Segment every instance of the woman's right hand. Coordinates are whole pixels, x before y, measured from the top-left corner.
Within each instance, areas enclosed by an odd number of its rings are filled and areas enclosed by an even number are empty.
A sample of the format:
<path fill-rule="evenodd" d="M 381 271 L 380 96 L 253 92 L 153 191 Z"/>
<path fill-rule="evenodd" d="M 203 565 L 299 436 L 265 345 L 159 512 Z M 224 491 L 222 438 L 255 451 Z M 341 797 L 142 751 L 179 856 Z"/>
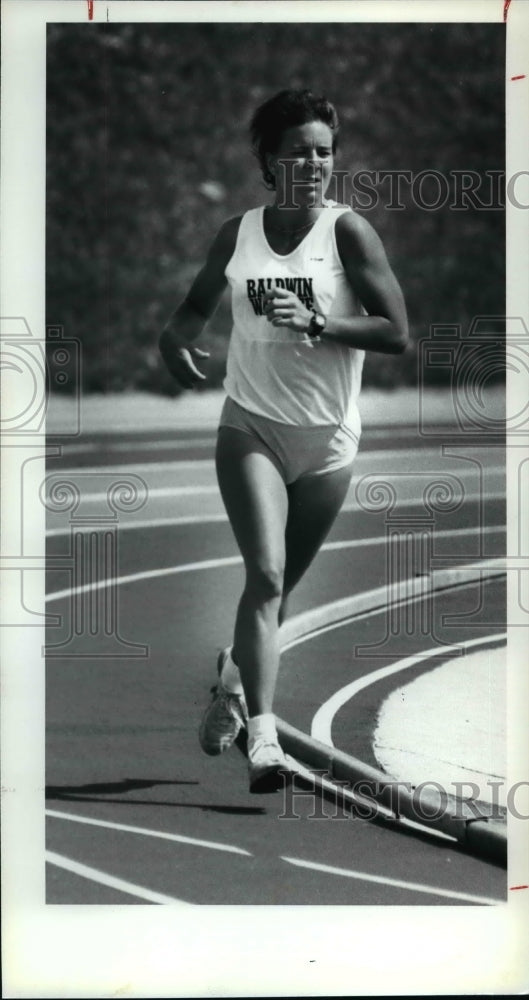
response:
<path fill-rule="evenodd" d="M 189 348 L 179 348 L 176 353 L 177 367 L 178 374 L 173 373 L 175 377 L 184 388 L 194 388 L 196 384 L 206 379 L 206 375 L 195 365 L 194 359 L 206 359 L 210 357 L 209 352 L 203 350 L 197 347 L 191 347 Z"/>
<path fill-rule="evenodd" d="M 201 360 L 209 358 L 209 352 L 193 346 L 185 347 L 165 346 L 162 339 L 160 346 L 164 360 L 171 374 L 184 389 L 192 389 L 201 381 L 206 380 L 206 375 L 195 365 L 195 360 Z"/>
<path fill-rule="evenodd" d="M 209 358 L 209 353 L 191 345 L 194 340 L 200 335 L 206 323 L 210 319 L 227 284 L 226 267 L 234 252 L 241 216 L 229 220 L 222 226 L 209 251 L 206 262 L 195 279 L 186 298 L 169 320 L 159 340 L 160 351 L 170 373 L 183 388 L 190 389 L 206 379 L 205 375 L 194 362 Z"/>

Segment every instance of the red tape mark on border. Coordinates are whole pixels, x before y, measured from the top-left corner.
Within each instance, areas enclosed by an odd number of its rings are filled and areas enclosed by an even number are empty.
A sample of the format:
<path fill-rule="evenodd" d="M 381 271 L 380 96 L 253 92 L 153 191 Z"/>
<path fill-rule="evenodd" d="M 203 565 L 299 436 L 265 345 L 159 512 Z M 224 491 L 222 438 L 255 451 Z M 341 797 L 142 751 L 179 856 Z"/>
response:
<path fill-rule="evenodd" d="M 507 21 L 508 11 L 511 1 L 512 0 L 505 0 L 504 4 L 503 13 L 503 19 L 505 23 Z"/>
<path fill-rule="evenodd" d="M 521 79 L 525 79 L 526 77 L 525 73 L 524 74 L 518 75 L 511 77 L 511 81 L 519 80 Z"/>
<path fill-rule="evenodd" d="M 529 889 L 529 885 L 520 885 L 516 886 L 510 887 L 510 891 L 525 889 Z"/>
<path fill-rule="evenodd" d="M 87 0 L 88 6 L 88 16 L 89 20 L 93 20 L 94 4 L 94 0 Z"/>

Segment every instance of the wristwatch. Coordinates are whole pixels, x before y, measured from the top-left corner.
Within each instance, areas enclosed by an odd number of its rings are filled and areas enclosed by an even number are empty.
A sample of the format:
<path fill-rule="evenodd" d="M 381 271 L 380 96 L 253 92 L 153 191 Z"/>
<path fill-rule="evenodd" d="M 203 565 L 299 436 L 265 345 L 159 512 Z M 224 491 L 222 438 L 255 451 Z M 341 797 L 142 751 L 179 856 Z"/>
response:
<path fill-rule="evenodd" d="M 319 337 L 325 328 L 326 324 L 326 318 L 321 314 L 312 309 L 312 315 L 309 326 L 306 332 L 310 339 L 315 339 Z"/>

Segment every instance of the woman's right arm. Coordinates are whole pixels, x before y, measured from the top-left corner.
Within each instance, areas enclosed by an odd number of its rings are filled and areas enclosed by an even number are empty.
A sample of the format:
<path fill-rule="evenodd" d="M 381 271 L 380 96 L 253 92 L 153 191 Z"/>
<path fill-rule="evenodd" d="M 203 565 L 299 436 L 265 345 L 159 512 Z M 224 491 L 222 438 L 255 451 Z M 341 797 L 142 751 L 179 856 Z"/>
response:
<path fill-rule="evenodd" d="M 191 388 L 207 377 L 195 366 L 194 359 L 207 358 L 208 353 L 190 345 L 200 335 L 206 323 L 213 314 L 227 283 L 225 273 L 226 267 L 234 251 L 241 217 L 230 219 L 222 226 L 211 247 L 204 265 L 194 281 L 185 299 L 170 317 L 160 337 L 159 346 L 163 358 L 171 374 L 185 388 Z"/>

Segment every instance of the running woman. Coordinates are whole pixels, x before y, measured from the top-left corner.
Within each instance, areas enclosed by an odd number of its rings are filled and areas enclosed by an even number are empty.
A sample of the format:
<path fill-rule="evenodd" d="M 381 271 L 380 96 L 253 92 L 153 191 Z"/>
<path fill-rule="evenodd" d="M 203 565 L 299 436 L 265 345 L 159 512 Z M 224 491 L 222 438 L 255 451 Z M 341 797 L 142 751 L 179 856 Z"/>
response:
<path fill-rule="evenodd" d="M 227 284 L 231 288 L 233 323 L 224 385 L 227 395 L 218 430 L 216 464 L 219 487 L 245 566 L 245 583 L 237 610 L 232 645 L 219 654 L 218 681 L 200 727 L 199 740 L 204 752 L 213 756 L 230 748 L 242 728 L 247 727 L 250 792 L 270 792 L 280 788 L 288 766 L 277 737 L 273 700 L 280 657 L 278 629 L 285 616 L 287 599 L 318 552 L 346 497 L 361 430 L 357 405 L 365 350 L 398 354 L 405 349 L 408 335 L 404 300 L 380 240 L 369 223 L 350 208 L 324 198 L 332 176 L 339 124 L 333 104 L 307 90 L 283 90 L 256 110 L 251 123 L 252 146 L 273 201 L 226 222 L 214 240 L 205 263 L 182 304 L 171 317 L 160 338 L 160 351 L 171 373 L 184 388 L 192 388 L 205 378 L 199 364 L 208 354 L 192 345 L 213 313 Z"/>

